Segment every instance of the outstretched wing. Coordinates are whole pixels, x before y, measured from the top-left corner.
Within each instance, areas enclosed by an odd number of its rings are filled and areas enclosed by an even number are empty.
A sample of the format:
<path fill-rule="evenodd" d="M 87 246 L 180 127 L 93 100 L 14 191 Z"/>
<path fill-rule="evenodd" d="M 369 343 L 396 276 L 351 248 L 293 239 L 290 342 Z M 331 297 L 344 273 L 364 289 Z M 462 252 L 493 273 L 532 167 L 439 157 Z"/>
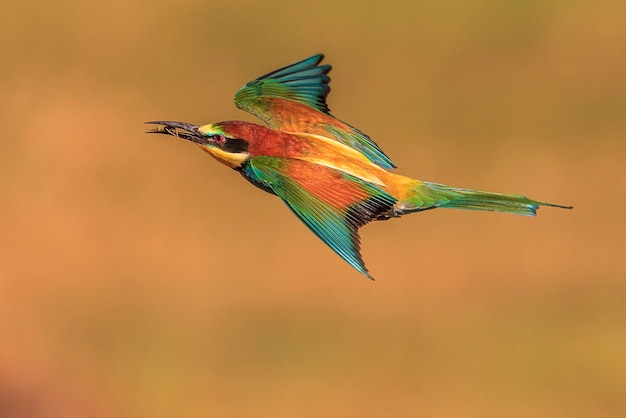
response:
<path fill-rule="evenodd" d="M 371 278 L 365 266 L 360 253 L 360 239 L 358 233 L 359 228 L 393 207 L 397 200 L 375 185 L 328 167 L 305 161 L 295 159 L 268 157 L 255 157 L 250 159 L 244 169 L 244 174 L 279 196 L 299 219 L 303 222 L 334 251 L 358 271 Z"/>
<path fill-rule="evenodd" d="M 235 94 L 235 102 L 236 106 L 264 120 L 271 128 L 292 133 L 307 133 L 331 138 L 360 151 L 372 162 L 384 168 L 396 168 L 393 163 L 371 138 L 353 127 L 333 117 L 326 103 L 326 97 L 330 91 L 328 74 L 331 69 L 331 65 L 320 65 L 324 55 L 318 54 L 311 57 L 271 72 L 248 83 Z"/>
<path fill-rule="evenodd" d="M 319 65 L 323 58 L 323 54 L 319 54 L 271 72 L 248 83 L 235 94 L 235 102 L 236 106 L 257 116 L 273 127 L 278 127 L 282 125 L 281 116 L 275 113 L 274 108 L 275 99 L 281 99 L 300 104 L 315 110 L 328 114 L 329 110 L 326 103 L 326 98 L 330 90 L 329 83 L 331 78 L 327 75 L 331 69 L 331 65 Z"/>

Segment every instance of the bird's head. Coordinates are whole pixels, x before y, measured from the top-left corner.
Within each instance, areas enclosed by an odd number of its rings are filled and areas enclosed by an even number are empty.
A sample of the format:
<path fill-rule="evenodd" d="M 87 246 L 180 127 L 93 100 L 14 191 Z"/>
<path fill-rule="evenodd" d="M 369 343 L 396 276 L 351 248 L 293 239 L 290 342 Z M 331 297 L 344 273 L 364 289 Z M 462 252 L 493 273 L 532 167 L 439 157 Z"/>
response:
<path fill-rule="evenodd" d="M 249 144 L 247 140 L 239 138 L 232 134 L 219 123 L 200 126 L 182 122 L 168 121 L 152 121 L 145 124 L 161 125 L 146 132 L 151 133 L 170 135 L 196 143 L 201 148 L 222 163 L 232 168 L 239 168 L 250 156 L 248 149 Z"/>

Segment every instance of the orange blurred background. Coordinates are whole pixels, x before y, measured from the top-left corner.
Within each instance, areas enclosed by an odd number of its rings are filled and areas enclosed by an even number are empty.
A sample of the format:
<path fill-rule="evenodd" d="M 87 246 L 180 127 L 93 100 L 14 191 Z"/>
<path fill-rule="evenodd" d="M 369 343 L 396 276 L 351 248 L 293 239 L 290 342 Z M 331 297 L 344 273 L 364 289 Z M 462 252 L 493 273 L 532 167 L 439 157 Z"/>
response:
<path fill-rule="evenodd" d="M 0 417 L 457 417 L 620 417 L 626 414 L 626 303 L 624 213 L 626 182 L 626 3 L 619 1 L 488 1 L 362 2 L 213 1 L 153 2 L 139 0 L 93 3 L 71 0 L 63 2 L 11 2 L 3 7 L 0 112 L 3 134 L 0 164 Z M 197 123 L 254 118 L 234 108 L 232 94 L 253 77 L 321 51 L 334 67 L 330 106 L 334 114 L 372 136 L 406 175 L 451 185 L 527 195 L 536 199 L 576 206 L 573 211 L 543 208 L 537 218 L 440 209 L 367 226 L 362 230 L 363 254 L 376 282 L 363 278 L 312 235 L 276 197 L 264 194 L 190 144 L 144 134 L 143 121 L 170 119 Z"/>

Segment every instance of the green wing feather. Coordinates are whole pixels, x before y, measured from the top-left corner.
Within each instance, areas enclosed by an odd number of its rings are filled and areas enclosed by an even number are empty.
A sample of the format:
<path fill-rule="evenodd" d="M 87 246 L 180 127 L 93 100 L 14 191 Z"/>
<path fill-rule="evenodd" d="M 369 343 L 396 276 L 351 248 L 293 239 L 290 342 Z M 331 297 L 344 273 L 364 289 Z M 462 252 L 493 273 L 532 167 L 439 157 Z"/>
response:
<path fill-rule="evenodd" d="M 326 103 L 326 98 L 331 88 L 327 85 L 330 81 L 328 73 L 331 69 L 331 65 L 318 65 L 324 57 L 321 53 L 311 57 L 268 73 L 248 83 L 235 94 L 235 102 L 236 106 L 255 115 L 268 122 L 271 117 L 268 113 L 271 107 L 269 99 L 273 98 L 284 99 L 302 104 L 328 114 L 329 110 Z"/>
<path fill-rule="evenodd" d="M 321 126 L 324 130 L 338 141 L 344 144 L 356 149 L 365 155 L 372 162 L 384 168 L 391 169 L 396 168 L 396 166 L 393 162 L 380 148 L 371 138 L 357 129 L 347 124 L 343 123 L 346 127 L 340 128 L 331 124 L 321 124 Z"/>
<path fill-rule="evenodd" d="M 246 84 L 235 95 L 236 106 L 264 120 L 273 129 L 283 130 L 288 125 L 288 131 L 303 132 L 327 136 L 358 150 L 374 163 L 385 168 L 396 168 L 392 161 L 369 136 L 332 116 L 326 102 L 326 98 L 330 91 L 328 74 L 331 69 L 331 65 L 320 65 L 324 55 L 318 54 L 266 74 Z"/>
<path fill-rule="evenodd" d="M 243 171 L 244 176 L 264 188 L 269 189 L 283 200 L 297 217 L 303 222 L 334 251 L 358 271 L 371 278 L 365 266 L 360 253 L 360 239 L 358 233 L 360 227 L 373 220 L 383 213 L 392 209 L 396 199 L 374 185 L 334 169 L 304 161 L 285 158 L 265 157 L 255 157 L 250 159 Z"/>

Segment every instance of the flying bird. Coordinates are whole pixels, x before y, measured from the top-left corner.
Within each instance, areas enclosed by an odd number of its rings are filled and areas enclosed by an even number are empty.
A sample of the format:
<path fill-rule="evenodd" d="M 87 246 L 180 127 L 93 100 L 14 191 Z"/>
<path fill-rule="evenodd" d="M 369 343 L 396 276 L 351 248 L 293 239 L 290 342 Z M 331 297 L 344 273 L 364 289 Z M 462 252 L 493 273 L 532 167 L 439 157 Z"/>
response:
<path fill-rule="evenodd" d="M 536 201 L 520 195 L 495 193 L 455 187 L 419 180 L 393 173 L 394 163 L 369 136 L 352 126 L 332 116 L 326 102 L 329 89 L 331 65 L 322 65 L 323 54 L 318 54 L 273 71 L 246 84 L 236 92 L 234 100 L 237 107 L 258 117 L 269 126 L 232 120 L 202 125 L 171 121 L 154 121 L 145 123 L 159 126 L 147 132 L 170 135 L 193 142 L 220 162 L 237 171 L 247 180 L 259 188 L 280 198 L 303 223 L 336 253 L 362 274 L 371 278 L 360 253 L 359 228 L 374 220 L 384 220 L 435 208 L 454 208 L 503 212 L 534 217 L 540 205 L 571 209 L 571 207 Z"/>

